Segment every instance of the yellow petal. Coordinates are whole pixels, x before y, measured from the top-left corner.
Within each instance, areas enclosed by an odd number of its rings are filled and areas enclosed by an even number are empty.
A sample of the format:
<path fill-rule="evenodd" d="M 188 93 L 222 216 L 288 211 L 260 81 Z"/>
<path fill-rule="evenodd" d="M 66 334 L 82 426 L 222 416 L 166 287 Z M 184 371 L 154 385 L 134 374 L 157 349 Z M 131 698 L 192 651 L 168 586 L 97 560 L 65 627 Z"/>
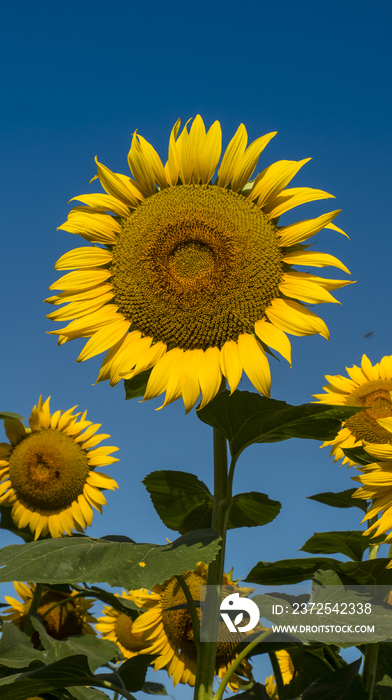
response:
<path fill-rule="evenodd" d="M 74 292 L 64 291 L 52 297 L 45 299 L 45 303 L 50 303 L 54 305 L 59 305 L 64 303 L 80 301 L 94 300 L 101 295 L 111 292 L 112 288 L 111 284 L 102 284 L 82 292 Z"/>
<path fill-rule="evenodd" d="M 81 362 L 103 352 L 116 343 L 126 334 L 130 326 L 130 322 L 121 318 L 117 321 L 113 321 L 94 333 L 94 334 L 86 344 L 76 361 Z"/>
<path fill-rule="evenodd" d="M 235 171 L 232 182 L 232 190 L 237 191 L 241 190 L 251 177 L 256 167 L 259 157 L 261 153 L 272 138 L 275 136 L 277 132 L 272 132 L 256 139 L 252 144 L 250 144 L 241 158 Z"/>
<path fill-rule="evenodd" d="M 162 162 L 158 154 L 150 143 L 143 138 L 142 136 L 138 135 L 141 153 L 143 158 L 149 163 L 150 167 L 154 174 L 156 181 L 159 185 L 161 189 L 164 189 L 167 185 L 165 170 Z"/>
<path fill-rule="evenodd" d="M 279 193 L 275 198 L 270 200 L 264 208 L 264 212 L 272 219 L 278 218 L 284 213 L 299 205 L 313 201 L 330 198 L 335 198 L 333 195 L 318 189 L 303 187 L 295 188 L 286 189 Z"/>
<path fill-rule="evenodd" d="M 286 253 L 283 257 L 283 262 L 293 265 L 300 265 L 318 267 L 332 266 L 340 269 L 350 274 L 350 273 L 346 266 L 334 256 L 328 254 L 317 252 L 311 252 L 306 250 L 304 251 L 295 251 Z"/>
<path fill-rule="evenodd" d="M 220 123 L 216 120 L 208 131 L 202 143 L 200 148 L 199 167 L 201 180 L 203 184 L 208 184 L 212 177 L 215 171 L 220 158 L 222 145 L 222 135 Z"/>
<path fill-rule="evenodd" d="M 87 482 L 93 486 L 103 489 L 112 490 L 119 488 L 117 482 L 113 479 L 105 474 L 93 471 L 90 472 L 87 478 Z"/>
<path fill-rule="evenodd" d="M 238 165 L 245 151 L 247 143 L 247 133 L 244 124 L 240 124 L 235 134 L 228 145 L 222 159 L 218 174 L 219 180 L 219 186 L 223 188 L 227 186 L 231 180 Z"/>
<path fill-rule="evenodd" d="M 168 377 L 166 388 L 166 393 L 165 400 L 163 404 L 157 411 L 176 400 L 181 396 L 181 383 L 183 367 L 184 355 L 184 351 L 180 349 L 181 354 L 178 357 L 175 364 L 172 362 L 170 373 Z"/>
<path fill-rule="evenodd" d="M 70 322 L 65 328 L 50 332 L 48 333 L 57 335 L 61 334 L 67 337 L 88 337 L 103 326 L 118 319 L 123 319 L 122 315 L 117 313 L 117 307 L 113 304 L 107 304 L 99 310 L 83 317 Z"/>
<path fill-rule="evenodd" d="M 234 340 L 229 340 L 222 346 L 220 358 L 221 368 L 223 375 L 227 378 L 230 388 L 230 394 L 232 394 L 236 389 L 241 379 L 242 373 L 242 365 L 239 356 L 238 344 Z"/>
<path fill-rule="evenodd" d="M 340 228 L 335 225 L 336 224 L 330 223 L 325 226 L 325 228 L 327 228 L 336 231 L 340 233 L 346 237 L 350 240 L 349 236 Z"/>
<path fill-rule="evenodd" d="M 271 322 L 278 328 L 293 335 L 303 336 L 319 334 L 329 340 L 329 332 L 325 323 L 314 313 L 305 307 L 294 301 L 281 299 L 274 299 L 264 312 Z"/>
<path fill-rule="evenodd" d="M 177 136 L 180 126 L 182 120 L 178 119 L 173 128 L 169 139 L 168 160 L 165 166 L 165 172 L 167 181 L 171 187 L 177 184 L 179 174 L 180 166 L 179 158 L 177 150 L 176 141 Z"/>
<path fill-rule="evenodd" d="M 75 200 L 80 201 L 89 206 L 94 211 L 100 212 L 107 211 L 112 211 L 116 216 L 130 217 L 130 209 L 121 201 L 115 197 L 105 194 L 97 193 L 95 194 L 86 194 L 80 195 L 71 199 L 70 202 Z"/>
<path fill-rule="evenodd" d="M 70 270 L 78 268 L 92 267 L 109 264 L 113 258 L 112 254 L 106 249 L 95 247 L 82 247 L 72 250 L 60 257 L 55 266 L 55 270 Z"/>
<path fill-rule="evenodd" d="M 256 334 L 263 343 L 277 351 L 288 361 L 291 367 L 291 345 L 289 340 L 284 332 L 271 323 L 270 323 L 263 319 L 255 323 L 255 330 Z"/>
<path fill-rule="evenodd" d="M 192 123 L 189 134 L 189 143 L 190 155 L 193 166 L 193 181 L 195 184 L 199 184 L 200 180 L 199 161 L 201 145 L 205 137 L 206 133 L 204 123 L 200 115 L 197 115 Z"/>
<path fill-rule="evenodd" d="M 257 199 L 257 206 L 262 207 L 267 204 L 272 200 L 283 190 L 304 164 L 312 160 L 309 158 L 298 161 L 281 160 L 274 163 L 269 166 L 257 176 L 252 189 L 249 195 L 249 199 L 253 200 Z"/>
<path fill-rule="evenodd" d="M 381 359 L 380 364 L 380 368 L 379 370 L 381 379 L 392 379 L 392 356 L 385 356 Z"/>
<path fill-rule="evenodd" d="M 91 507 L 86 500 L 85 496 L 82 494 L 78 496 L 78 502 L 81 509 L 82 514 L 85 520 L 87 525 L 91 526 L 93 518 L 93 512 Z"/>
<path fill-rule="evenodd" d="M 239 358 L 246 373 L 252 383 L 259 392 L 268 397 L 270 396 L 271 378 L 269 364 L 264 350 L 259 342 L 254 337 L 249 334 L 241 334 L 238 339 Z"/>
<path fill-rule="evenodd" d="M 102 164 L 98 162 L 97 157 L 94 158 L 97 166 L 97 173 L 103 188 L 108 194 L 128 205 L 132 207 L 138 207 L 138 200 L 135 195 L 134 190 L 129 187 L 124 180 L 120 178 L 108 168 Z"/>
<path fill-rule="evenodd" d="M 147 384 L 146 391 L 143 400 L 144 401 L 151 399 L 158 396 L 166 390 L 168 381 L 173 367 L 175 366 L 183 351 L 178 348 L 174 348 L 165 354 L 158 361 L 153 368 Z"/>
<path fill-rule="evenodd" d="M 26 437 L 27 433 L 26 429 L 19 419 L 8 419 L 4 419 L 4 427 L 7 437 L 12 444 L 12 445 L 16 446 L 20 441 Z"/>
<path fill-rule="evenodd" d="M 95 286 L 102 282 L 106 281 L 111 275 L 111 271 L 107 270 L 102 270 L 98 268 L 89 268 L 87 269 L 74 271 L 67 274 L 62 277 L 56 282 L 49 287 L 49 290 L 57 289 L 70 290 L 84 290 Z"/>
<path fill-rule="evenodd" d="M 392 432 L 392 417 L 388 417 L 386 418 L 377 420 L 378 424 L 389 432 Z"/>
<path fill-rule="evenodd" d="M 104 295 L 99 295 L 96 299 L 92 299 L 81 302 L 72 302 L 61 308 L 47 315 L 48 319 L 60 322 L 62 322 L 86 316 L 88 314 L 98 310 L 114 297 L 114 291 L 111 291 Z"/>
<path fill-rule="evenodd" d="M 292 297 L 308 303 L 324 303 L 328 302 L 341 304 L 324 288 L 322 286 L 302 277 L 298 278 L 290 273 L 285 273 L 282 280 L 279 284 L 279 289 L 281 293 L 288 297 Z"/>
<path fill-rule="evenodd" d="M 186 413 L 190 411 L 196 403 L 199 397 L 201 389 L 200 390 L 199 376 L 200 366 L 204 356 L 203 350 L 198 349 L 193 350 L 189 350 L 185 352 L 185 359 L 181 382 L 181 391 Z"/>
<path fill-rule="evenodd" d="M 153 344 L 146 350 L 142 353 L 140 353 L 135 366 L 133 370 L 129 373 L 124 374 L 122 373 L 120 374 L 126 378 L 131 378 L 146 370 L 150 369 L 152 367 L 165 355 L 167 348 L 166 344 L 159 342 Z"/>
<path fill-rule="evenodd" d="M 145 192 L 150 196 L 155 193 L 155 176 L 148 160 L 143 157 L 143 153 L 138 140 L 137 133 L 135 132 L 132 139 L 131 149 L 128 154 L 128 161 L 129 167 L 135 179 L 141 186 L 144 192 Z"/>
<path fill-rule="evenodd" d="M 208 402 L 212 400 L 219 391 L 222 380 L 222 375 L 220 365 L 220 350 L 216 347 L 210 347 L 204 353 L 204 357 L 201 358 L 199 372 L 199 381 L 202 394 L 202 401 L 199 408 L 203 408 Z"/>
<path fill-rule="evenodd" d="M 370 381 L 375 381 L 379 379 L 379 375 L 375 368 L 372 365 L 370 361 L 365 354 L 362 356 L 361 367 L 362 371 L 366 378 Z"/>
<path fill-rule="evenodd" d="M 190 152 L 189 136 L 187 130 L 187 125 L 190 120 L 187 121 L 177 141 L 177 153 L 178 155 L 180 168 L 179 173 L 182 184 L 186 185 L 191 183 L 193 170 L 193 165 Z"/>
<path fill-rule="evenodd" d="M 304 220 L 279 229 L 278 233 L 280 238 L 279 245 L 283 247 L 287 247 L 299 243 L 308 239 L 319 232 L 323 228 L 325 228 L 327 224 L 339 214 L 341 210 L 336 210 L 312 219 Z"/>

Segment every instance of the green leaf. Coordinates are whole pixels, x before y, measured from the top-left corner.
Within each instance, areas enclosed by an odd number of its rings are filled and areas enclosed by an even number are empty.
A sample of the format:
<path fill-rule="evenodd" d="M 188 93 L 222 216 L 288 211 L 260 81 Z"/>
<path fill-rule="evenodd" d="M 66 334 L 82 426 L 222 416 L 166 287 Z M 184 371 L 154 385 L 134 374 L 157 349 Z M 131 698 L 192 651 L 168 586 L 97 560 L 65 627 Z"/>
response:
<path fill-rule="evenodd" d="M 219 429 L 225 436 L 229 442 L 232 458 L 236 460 L 244 449 L 254 443 L 275 442 L 293 438 L 313 439 L 323 441 L 333 439 L 341 428 L 341 423 L 362 409 L 355 407 L 332 406 L 325 404 L 306 404 L 299 406 L 292 406 L 284 402 L 266 398 L 254 393 L 243 391 L 235 391 L 231 397 L 227 390 L 220 393 L 202 409 L 197 411 L 198 418 L 207 424 Z"/>
<path fill-rule="evenodd" d="M 213 498 L 207 486 L 194 475 L 185 472 L 164 470 L 151 473 L 143 481 L 149 493 L 154 506 L 161 519 L 166 526 L 183 534 L 202 527 L 211 527 L 212 520 Z M 228 520 L 228 529 L 259 526 L 269 523 L 278 515 L 281 505 L 278 501 L 273 501 L 264 494 L 256 492 L 238 494 L 233 497 Z"/>
<path fill-rule="evenodd" d="M 16 674 L 0 679 L 1 696 L 1 700 L 25 700 L 30 697 L 44 693 L 49 693 L 59 689 L 75 686 L 104 685 L 91 674 L 86 657 L 79 655 L 80 656 L 69 657 L 35 670 L 20 674 Z"/>
<path fill-rule="evenodd" d="M 94 688 L 81 687 L 79 688 L 72 688 L 69 692 L 70 697 L 76 698 L 76 700 L 110 700 L 107 694 L 99 690 Z"/>
<path fill-rule="evenodd" d="M 135 620 L 139 615 L 140 608 L 132 601 L 118 596 L 96 586 L 92 586 L 88 588 L 83 588 L 85 587 L 75 585 L 76 590 L 85 593 L 87 597 L 93 596 L 114 608 L 120 612 L 125 614 Z"/>
<path fill-rule="evenodd" d="M 281 505 L 279 501 L 271 500 L 267 495 L 257 492 L 240 493 L 234 496 L 230 510 L 229 517 L 228 529 L 232 529 L 242 527 L 250 527 L 261 526 L 269 523 L 275 519 L 280 511 Z"/>
<path fill-rule="evenodd" d="M 358 489 L 353 488 L 338 492 L 326 492 L 307 497 L 308 498 L 333 507 L 344 508 L 357 507 L 366 513 L 368 506 L 366 500 L 356 498 L 352 498 L 352 494 Z"/>
<path fill-rule="evenodd" d="M 4 419 L 2 420 L 9 419 L 17 419 L 21 421 L 26 420 L 20 415 L 15 413 L 9 412 L 0 412 L 0 419 Z"/>
<path fill-rule="evenodd" d="M 367 465 L 375 462 L 376 460 L 375 458 L 370 456 L 362 447 L 356 447 L 354 448 L 342 448 L 345 455 L 354 462 L 361 465 Z"/>
<path fill-rule="evenodd" d="M 315 680 L 302 694 L 302 700 L 355 700 L 368 700 L 368 694 L 366 693 L 358 673 L 361 664 L 362 658 L 354 662 L 336 670 L 320 679 Z"/>
<path fill-rule="evenodd" d="M 381 585 L 392 586 L 392 570 L 385 568 L 392 560 L 383 558 L 357 562 L 341 562 L 333 558 L 319 557 L 302 558 L 282 560 L 275 562 L 259 562 L 243 581 L 265 585 L 277 585 L 298 583 L 312 579 L 316 571 L 329 569 L 337 573 L 344 585 Z"/>
<path fill-rule="evenodd" d="M 48 653 L 48 661 L 53 662 L 70 656 L 81 655 L 85 655 L 88 659 L 89 666 L 92 673 L 96 670 L 110 661 L 116 661 L 119 656 L 119 651 L 117 645 L 113 642 L 99 638 L 94 635 L 81 635 L 70 637 L 62 641 L 57 640 L 48 634 L 42 622 L 36 617 L 32 616 L 31 621 L 34 629 L 38 632 L 41 644 Z"/>
<path fill-rule="evenodd" d="M 31 662 L 35 660 L 40 661 L 44 664 L 47 658 L 45 653 L 34 648 L 30 638 L 21 631 L 11 622 L 4 622 L 2 629 L 2 635 L 0 641 L 0 665 L 7 666 L 13 668 L 27 668 Z"/>
<path fill-rule="evenodd" d="M 338 562 L 332 558 L 320 557 L 312 557 L 314 558 L 291 559 L 287 559 L 274 562 L 259 562 L 250 572 L 244 580 L 244 582 L 250 582 L 265 585 L 272 585 L 293 584 L 312 579 L 314 572 L 321 568 L 333 568 Z"/>
<path fill-rule="evenodd" d="M 377 538 L 372 538 L 368 535 L 364 535 L 364 531 L 330 531 L 332 532 L 316 533 L 310 538 L 306 542 L 300 550 L 313 554 L 325 554 L 340 553 L 355 561 L 362 561 L 363 553 L 372 545 L 382 543 L 386 536 L 381 536 Z"/>
<path fill-rule="evenodd" d="M 162 583 L 172 576 L 194 569 L 199 561 L 209 564 L 216 556 L 219 548 L 220 535 L 212 530 L 199 530 L 180 537 L 172 543 L 163 545 L 145 544 L 131 544 L 127 542 L 114 542 L 86 537 L 69 537 L 37 541 L 21 545 L 13 545 L 3 548 L 0 552 L 0 582 L 21 581 L 61 583 L 77 583 L 81 581 L 92 583 L 106 582 L 111 586 L 123 587 L 129 590 L 144 587 L 148 589 L 158 583 Z"/>
<path fill-rule="evenodd" d="M 141 687 L 142 692 L 147 693 L 145 694 L 160 695 L 168 695 L 164 685 L 160 683 L 154 682 L 145 682 L 142 688 Z"/>
<path fill-rule="evenodd" d="M 241 693 L 235 695 L 229 696 L 229 700 L 232 698 L 236 700 L 270 700 L 270 696 L 268 695 L 264 685 L 255 682 L 251 688 Z"/>
<path fill-rule="evenodd" d="M 199 528 L 211 527 L 212 517 L 213 498 L 207 486 L 194 475 L 189 473 L 180 471 L 163 470 L 153 472 L 144 478 L 143 483 L 149 493 L 155 509 L 163 522 L 167 527 L 183 534 Z"/>
<path fill-rule="evenodd" d="M 124 386 L 126 394 L 126 400 L 128 400 L 144 396 L 149 377 L 153 369 L 150 369 L 142 372 L 133 378 L 124 380 Z"/>
<path fill-rule="evenodd" d="M 143 687 L 148 666 L 158 657 L 155 655 L 145 654 L 141 654 L 125 661 L 116 671 L 116 675 L 120 677 L 125 686 L 128 691 L 133 692 L 140 691 Z"/>
<path fill-rule="evenodd" d="M 387 700 L 392 700 L 392 678 L 388 675 L 384 675 L 381 681 L 378 682 L 375 689 L 379 695 Z"/>

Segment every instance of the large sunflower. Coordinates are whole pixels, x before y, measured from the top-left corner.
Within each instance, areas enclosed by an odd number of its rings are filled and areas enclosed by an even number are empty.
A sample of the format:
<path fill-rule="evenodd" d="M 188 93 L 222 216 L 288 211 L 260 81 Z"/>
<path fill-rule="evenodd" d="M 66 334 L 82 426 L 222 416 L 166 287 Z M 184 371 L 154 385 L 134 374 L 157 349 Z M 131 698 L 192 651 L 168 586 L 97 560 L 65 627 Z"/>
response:
<path fill-rule="evenodd" d="M 182 683 L 194 686 L 196 677 L 197 654 L 193 636 L 191 616 L 184 593 L 176 577 L 173 576 L 161 585 L 155 585 L 150 593 L 146 590 L 130 591 L 128 595 L 139 607 L 149 609 L 133 622 L 132 633 L 142 635 L 143 642 L 148 643 L 139 653 L 157 654 L 158 658 L 153 663 L 155 670 L 166 669 L 174 684 Z M 237 655 L 235 651 L 239 640 L 232 642 L 218 642 L 216 660 L 216 672 L 219 678 L 223 678 L 227 670 Z M 200 600 L 200 586 L 206 586 L 208 567 L 200 562 L 194 571 L 184 572 L 183 577 L 195 602 Z M 231 690 L 236 691 L 241 683 L 247 683 L 252 677 L 252 667 L 246 659 L 232 676 L 229 686 Z M 253 589 L 240 588 L 233 583 L 231 575 L 223 575 L 224 596 L 233 592 L 248 593 Z"/>
<path fill-rule="evenodd" d="M 71 636 L 85 634 L 95 635 L 94 630 L 89 623 L 95 623 L 95 618 L 88 612 L 95 601 L 76 596 L 76 591 L 69 593 L 43 587 L 41 598 L 37 610 L 38 615 L 43 617 L 43 624 L 48 634 L 57 640 L 61 640 Z M 16 592 L 23 602 L 9 596 L 5 596 L 5 600 L 11 607 L 6 609 L 2 615 L 3 621 L 13 622 L 18 628 L 23 630 L 25 620 L 31 604 L 36 587 L 34 583 L 13 582 Z"/>
<path fill-rule="evenodd" d="M 67 221 L 60 228 L 107 247 L 81 247 L 64 254 L 55 265 L 57 270 L 72 270 L 49 288 L 64 291 L 46 300 L 54 305 L 68 304 L 48 315 L 55 321 L 71 321 L 66 327 L 52 332 L 61 344 L 76 338 L 90 338 L 77 359 L 83 361 L 107 350 L 97 381 L 109 379 L 112 385 L 152 368 L 144 399 L 150 399 L 166 392 L 164 406 L 182 396 L 187 412 L 195 405 L 202 391 L 201 408 L 217 394 L 224 375 L 233 393 L 244 370 L 258 391 L 268 396 L 270 391 L 270 370 L 265 350 L 274 349 L 290 362 L 291 347 L 286 333 L 301 336 L 319 334 L 330 337 L 325 323 L 302 303 L 336 302 L 330 292 L 348 283 L 293 270 L 291 265 L 347 268 L 331 255 L 306 250 L 302 243 L 324 228 L 340 231 L 332 222 L 340 210 L 284 226 L 277 226 L 280 215 L 303 203 L 333 196 L 323 191 L 304 187 L 286 189 L 293 177 L 309 159 L 298 161 L 281 160 L 265 168 L 253 182 L 249 182 L 261 152 L 276 132 L 258 138 L 246 148 L 248 134 L 242 123 L 223 154 L 216 182 L 211 181 L 221 156 L 221 127 L 217 120 L 207 132 L 199 114 L 188 131 L 187 124 L 179 135 L 180 120 L 175 125 L 170 136 L 168 160 L 165 167 L 153 147 L 135 132 L 127 159 L 134 179 L 111 171 L 96 160 L 99 180 L 107 194 L 86 194 L 73 198 L 85 204 L 71 210 Z"/>
<path fill-rule="evenodd" d="M 104 474 L 96 472 L 95 468 L 107 465 L 120 460 L 109 455 L 119 448 L 110 446 L 96 448 L 97 443 L 111 436 L 102 434 L 94 435 L 101 426 L 86 420 L 87 412 L 73 414 L 76 406 L 64 412 L 59 410 L 51 415 L 49 407 L 50 396 L 43 404 L 41 395 L 37 406 L 33 407 L 29 421 L 30 431 L 18 419 L 8 419 L 4 421 L 5 430 L 11 444 L 0 442 L 0 505 L 12 507 L 11 517 L 19 529 L 28 526 L 36 539 L 49 533 L 53 537 L 61 537 L 66 533 L 71 535 L 73 530 L 81 532 L 92 523 L 93 514 L 92 507 L 101 512 L 106 500 L 101 490 L 118 488 L 116 481 Z"/>
<path fill-rule="evenodd" d="M 354 366 L 346 369 L 349 377 L 338 375 L 334 376 L 326 375 L 325 377 L 329 383 L 324 389 L 327 393 L 314 395 L 321 403 L 336 405 L 361 406 L 366 408 L 345 421 L 342 428 L 333 440 L 324 442 L 322 446 L 332 446 L 331 453 L 335 461 L 344 458 L 342 463 L 352 466 L 356 463 L 344 455 L 343 448 L 350 448 L 368 443 L 376 444 L 381 443 L 388 443 L 392 446 L 392 434 L 378 421 L 392 416 L 392 356 L 384 356 L 381 361 L 373 366 L 367 356 L 363 354 L 361 367 Z"/>

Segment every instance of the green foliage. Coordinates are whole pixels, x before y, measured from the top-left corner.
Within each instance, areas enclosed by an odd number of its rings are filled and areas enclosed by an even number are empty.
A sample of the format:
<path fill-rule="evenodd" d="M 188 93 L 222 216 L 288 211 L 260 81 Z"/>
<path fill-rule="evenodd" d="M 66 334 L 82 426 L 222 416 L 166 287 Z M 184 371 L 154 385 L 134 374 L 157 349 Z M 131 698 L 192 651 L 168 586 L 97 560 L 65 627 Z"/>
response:
<path fill-rule="evenodd" d="M 9 412 L 0 412 L 0 419 L 4 419 L 2 420 L 9 419 L 17 419 L 21 421 L 26 420 L 20 415 L 15 413 Z"/>
<path fill-rule="evenodd" d="M 154 506 L 163 523 L 169 528 L 183 534 L 201 527 L 211 527 L 212 520 L 213 498 L 207 486 L 194 475 L 179 471 L 156 471 L 147 476 L 143 481 L 149 493 Z M 269 523 L 278 515 L 281 506 L 279 502 L 271 500 L 265 494 L 254 492 L 238 494 L 233 497 L 228 519 L 228 529 L 259 526 Z"/>
<path fill-rule="evenodd" d="M 342 448 L 345 455 L 354 462 L 361 465 L 366 465 L 376 462 L 375 458 L 370 456 L 362 447 L 357 447 L 353 448 Z"/>
<path fill-rule="evenodd" d="M 364 585 L 392 585 L 392 570 L 385 568 L 391 560 L 382 558 L 358 562 L 341 562 L 333 558 L 319 557 L 310 557 L 308 558 L 279 560 L 275 562 L 259 562 L 248 574 L 244 581 L 264 585 L 286 585 L 311 580 L 319 569 L 324 571 L 329 569 L 336 572 L 341 579 L 343 584 Z"/>
<path fill-rule="evenodd" d="M 33 661 L 39 661 L 44 664 L 47 656 L 44 652 L 34 648 L 32 644 L 31 639 L 20 630 L 11 622 L 5 622 L 2 628 L 2 635 L 0 641 L 0 665 L 12 668 L 25 668 Z M 2 675 L 2 669 L 0 669 L 0 675 Z"/>
<path fill-rule="evenodd" d="M 232 698 L 236 700 L 270 700 L 270 696 L 266 692 L 265 686 L 259 683 L 254 683 L 254 685 L 249 689 L 241 693 L 238 693 L 234 696 L 230 696 L 229 700 Z"/>
<path fill-rule="evenodd" d="M 352 498 L 352 494 L 358 489 L 353 488 L 338 492 L 326 492 L 307 497 L 308 498 L 333 507 L 344 508 L 357 507 L 366 513 L 368 506 L 368 502 L 365 500 L 356 498 Z"/>
<path fill-rule="evenodd" d="M 325 404 L 306 404 L 299 406 L 292 406 L 284 402 L 266 398 L 254 393 L 243 391 L 235 391 L 231 397 L 227 390 L 220 393 L 202 409 L 196 412 L 199 419 L 221 431 L 229 442 L 232 458 L 236 460 L 244 449 L 253 443 L 267 443 L 280 441 L 292 438 L 314 439 L 323 441 L 333 439 L 341 427 L 341 423 L 362 409 L 351 407 L 332 406 Z"/>
<path fill-rule="evenodd" d="M 85 593 L 85 597 L 92 597 L 97 598 L 120 612 L 125 614 L 133 619 L 137 618 L 139 609 L 133 601 L 121 597 L 96 586 L 87 587 L 79 586 L 75 584 L 74 587 L 77 591 Z"/>
<path fill-rule="evenodd" d="M 300 550 L 314 554 L 323 554 L 340 553 L 355 561 L 361 561 L 364 553 L 371 545 L 382 543 L 386 536 L 381 536 L 373 539 L 368 535 L 364 535 L 364 531 L 330 531 L 332 532 L 316 533 L 310 538 L 306 542 Z"/>
<path fill-rule="evenodd" d="M 301 700 L 368 700 L 369 697 L 364 688 L 358 672 L 361 664 L 361 658 L 352 663 L 336 670 L 314 681 L 304 691 L 301 696 Z"/>
<path fill-rule="evenodd" d="M 124 380 L 124 386 L 126 394 L 126 400 L 128 400 L 144 396 L 149 377 L 151 373 L 152 369 L 150 369 L 142 372 L 133 378 Z"/>
<path fill-rule="evenodd" d="M 127 542 L 113 542 L 102 539 L 94 539 L 86 537 L 71 537 L 38 541 L 22 545 L 12 545 L 4 548 L 0 553 L 0 581 L 25 580 L 40 583 L 76 583 L 83 581 L 90 583 L 98 583 L 105 582 L 112 586 L 119 586 L 128 589 L 149 588 L 158 583 L 162 583 L 170 577 L 195 568 L 199 560 L 209 564 L 216 556 L 219 548 L 219 535 L 212 530 L 200 530 L 180 537 L 172 543 L 161 546 L 148 544 L 131 544 Z"/>
<path fill-rule="evenodd" d="M 168 694 L 163 684 L 155 682 L 145 682 L 141 690 L 145 693 L 147 694 L 158 695 L 168 695 Z"/>
<path fill-rule="evenodd" d="M 386 674 L 385 674 L 381 681 L 376 685 L 376 690 L 382 698 L 384 698 L 387 700 L 392 700 L 392 677 Z"/>

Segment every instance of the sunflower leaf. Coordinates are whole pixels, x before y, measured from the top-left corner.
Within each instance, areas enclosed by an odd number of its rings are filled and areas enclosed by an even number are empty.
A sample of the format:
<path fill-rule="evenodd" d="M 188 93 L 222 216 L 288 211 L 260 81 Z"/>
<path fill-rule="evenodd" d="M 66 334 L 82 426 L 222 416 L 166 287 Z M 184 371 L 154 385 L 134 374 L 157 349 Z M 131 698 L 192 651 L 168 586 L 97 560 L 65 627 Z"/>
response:
<path fill-rule="evenodd" d="M 125 614 L 133 619 L 137 618 L 139 609 L 133 601 L 122 598 L 117 595 L 96 586 L 92 586 L 89 588 L 83 588 L 85 587 L 74 585 L 76 590 L 83 593 L 88 597 L 94 596 L 103 602 L 106 603 L 120 612 Z"/>
<path fill-rule="evenodd" d="M 9 419 L 17 419 L 21 421 L 26 420 L 20 415 L 15 413 L 9 412 L 0 412 L 0 419 L 4 419 L 2 420 Z"/>
<path fill-rule="evenodd" d="M 361 447 L 357 447 L 353 448 L 342 448 L 345 455 L 354 462 L 361 465 L 366 465 L 376 462 L 375 458 L 370 455 Z"/>
<path fill-rule="evenodd" d="M 200 560 L 207 564 L 215 558 L 219 549 L 220 535 L 213 530 L 203 529 L 184 535 L 170 544 L 161 545 L 149 544 L 131 544 L 127 542 L 114 542 L 86 537 L 69 537 L 37 541 L 26 544 L 4 547 L 0 553 L 0 582 L 26 580 L 31 582 L 72 583 L 86 582 L 91 583 L 105 582 L 112 586 L 124 587 L 129 590 L 144 587 L 150 589 L 153 585 L 162 583 L 172 576 L 194 569 Z"/>
<path fill-rule="evenodd" d="M 313 554 L 325 554 L 340 553 L 348 557 L 354 561 L 361 561 L 364 553 L 371 545 L 382 543 L 386 537 L 383 535 L 377 538 L 372 538 L 368 535 L 364 535 L 364 531 L 335 531 L 333 532 L 314 533 L 312 537 L 308 539 L 300 550 Z"/>
<path fill-rule="evenodd" d="M 153 369 L 149 369 L 142 372 L 130 379 L 124 379 L 124 386 L 126 394 L 125 400 L 128 400 L 144 396 L 148 381 L 150 375 Z"/>
<path fill-rule="evenodd" d="M 158 695 L 168 695 L 168 694 L 164 685 L 160 683 L 154 682 L 145 682 L 141 690 L 143 692 L 147 694 Z"/>
<path fill-rule="evenodd" d="M 367 501 L 356 498 L 352 498 L 353 493 L 358 489 L 353 488 L 338 492 L 325 492 L 307 497 L 308 498 L 333 507 L 344 508 L 356 507 L 360 508 L 363 512 L 367 512 Z"/>
<path fill-rule="evenodd" d="M 298 406 L 292 406 L 284 402 L 267 398 L 254 393 L 243 391 L 235 391 L 231 397 L 227 390 L 218 395 L 202 409 L 197 411 L 197 416 L 205 423 L 219 429 L 225 436 L 229 442 L 232 458 L 236 460 L 245 448 L 255 443 L 270 443 L 293 438 L 312 439 L 324 441 L 333 439 L 341 428 L 341 423 L 363 408 L 340 406 L 333 406 L 325 404 L 306 404 Z"/>
<path fill-rule="evenodd" d="M 25 668 L 34 660 L 41 661 L 44 665 L 46 658 L 46 653 L 34 648 L 32 643 L 30 637 L 26 635 L 11 622 L 4 622 L 2 629 L 2 635 L 0 641 L 0 665 L 12 668 Z"/>
<path fill-rule="evenodd" d="M 343 584 L 352 585 L 381 585 L 392 586 L 392 570 L 385 567 L 391 563 L 389 559 L 381 558 L 358 562 L 342 562 L 332 558 L 322 557 L 302 558 L 281 560 L 274 562 L 259 562 L 248 574 L 244 581 L 263 585 L 286 585 L 311 580 L 317 571 L 332 570 L 338 574 Z"/>
<path fill-rule="evenodd" d="M 211 527 L 212 521 L 213 498 L 207 486 L 194 475 L 179 471 L 162 470 L 151 473 L 143 481 L 149 493 L 154 506 L 163 523 L 169 528 L 184 534 L 202 527 Z M 241 527 L 252 527 L 264 525 L 272 521 L 279 513 L 281 504 L 268 498 L 266 494 L 255 492 L 234 495 L 230 509 L 228 521 L 228 529 L 233 529 Z"/>

